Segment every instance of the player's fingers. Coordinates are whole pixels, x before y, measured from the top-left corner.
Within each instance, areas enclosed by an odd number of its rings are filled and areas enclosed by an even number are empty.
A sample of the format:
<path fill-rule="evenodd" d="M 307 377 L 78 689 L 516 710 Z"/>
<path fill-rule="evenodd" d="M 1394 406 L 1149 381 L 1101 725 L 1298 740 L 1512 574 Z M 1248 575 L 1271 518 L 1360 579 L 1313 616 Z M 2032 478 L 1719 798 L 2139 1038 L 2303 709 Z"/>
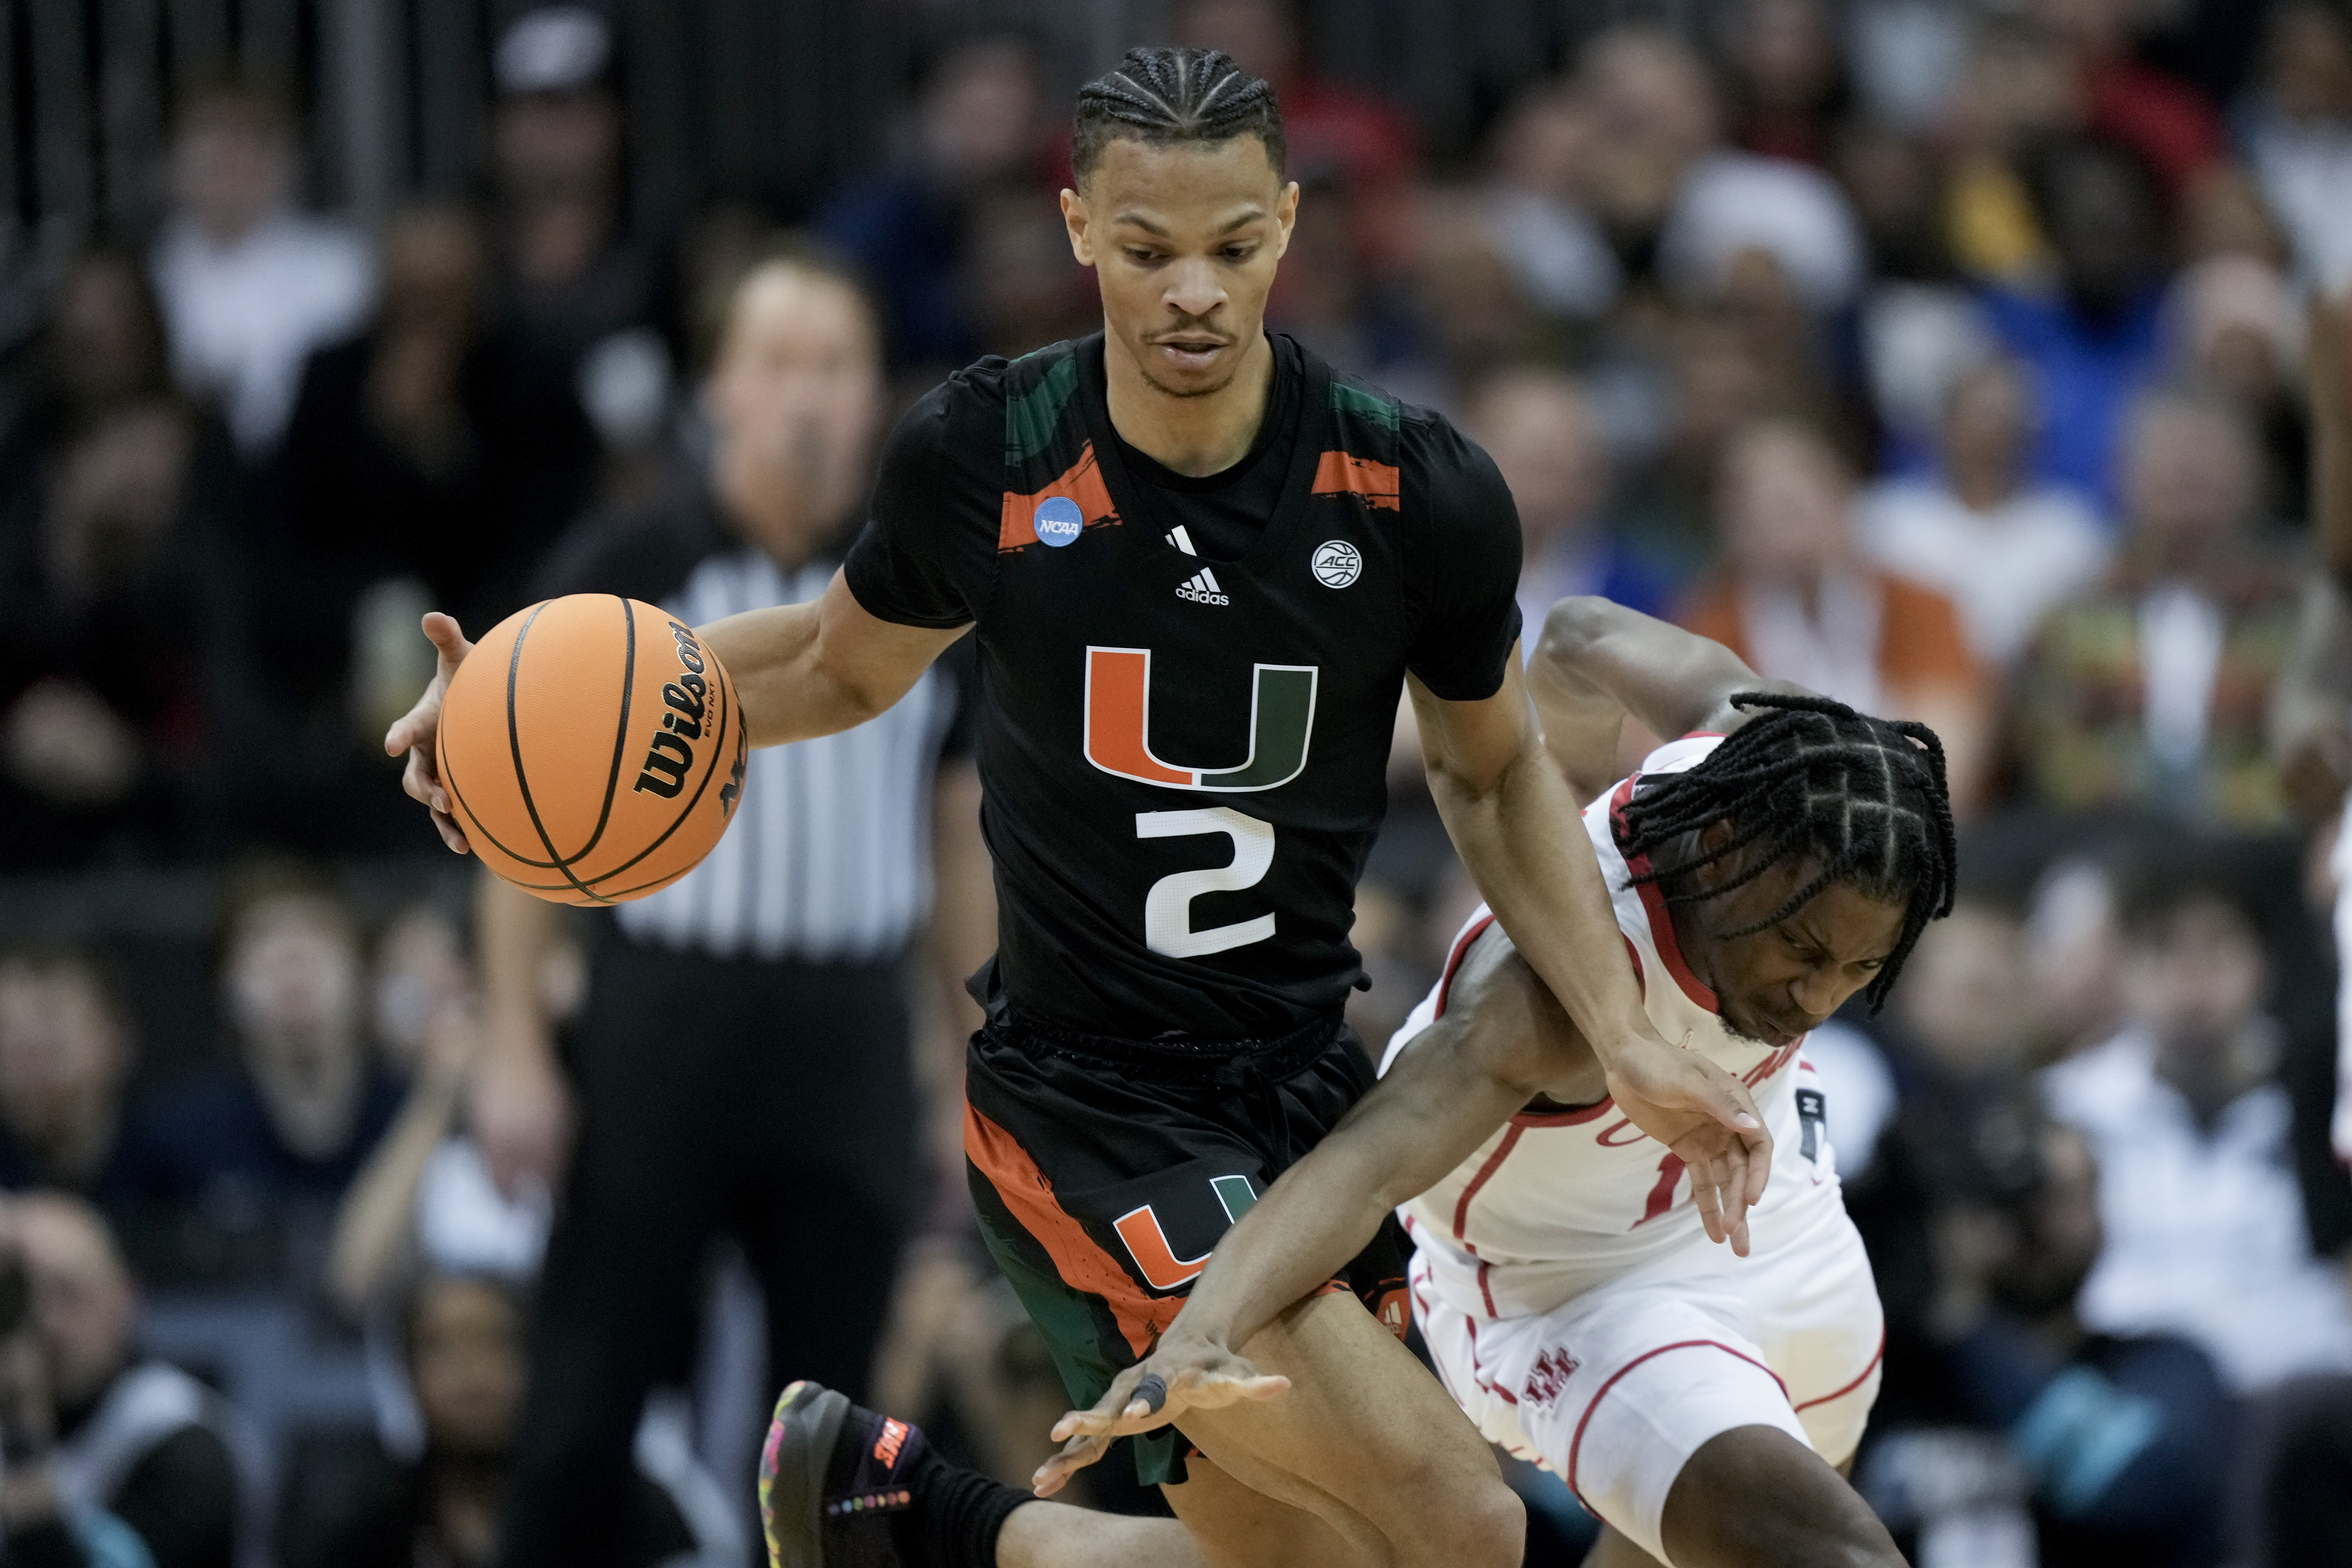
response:
<path fill-rule="evenodd" d="M 1709 1172 L 1706 1161 L 1689 1164 L 1694 1199 L 1706 1234 L 1711 1241 L 1720 1242 L 1727 1239 L 1717 1187 Z"/>
<path fill-rule="evenodd" d="M 1050 1497 L 1061 1489 L 1076 1471 L 1097 1461 L 1108 1449 L 1111 1439 L 1108 1436 L 1088 1434 L 1071 1438 L 1060 1452 L 1047 1459 L 1033 1475 L 1033 1490 L 1037 1497 Z"/>
<path fill-rule="evenodd" d="M 467 640 L 457 621 L 453 617 L 439 612 L 428 612 L 423 616 L 421 624 L 424 634 L 434 645 L 446 667 L 454 667 L 470 652 L 472 645 Z"/>
<path fill-rule="evenodd" d="M 1142 1363 L 1121 1371 L 1094 1406 L 1085 1411 L 1067 1411 L 1051 1430 L 1050 1436 L 1056 1441 L 1066 1441 L 1081 1436 L 1111 1434 L 1134 1404 L 1135 1390 L 1146 1375 L 1146 1367 Z"/>
<path fill-rule="evenodd" d="M 1743 1138 L 1746 1163 L 1744 1200 L 1745 1206 L 1753 1206 L 1762 1200 L 1769 1182 L 1774 1145 L 1770 1132 L 1759 1126 L 1754 1134 Z"/>

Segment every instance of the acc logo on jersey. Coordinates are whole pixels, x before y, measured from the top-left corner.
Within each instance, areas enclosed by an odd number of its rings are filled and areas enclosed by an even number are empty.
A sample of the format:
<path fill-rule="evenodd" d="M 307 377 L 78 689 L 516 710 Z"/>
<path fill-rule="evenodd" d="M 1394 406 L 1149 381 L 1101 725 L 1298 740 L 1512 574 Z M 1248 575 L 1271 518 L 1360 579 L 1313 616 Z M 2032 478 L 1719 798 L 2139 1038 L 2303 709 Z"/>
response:
<path fill-rule="evenodd" d="M 1275 788 L 1297 777 L 1307 764 L 1318 679 L 1318 666 L 1254 665 L 1248 755 L 1236 766 L 1208 768 L 1162 762 L 1150 748 L 1148 718 L 1151 655 L 1149 649 L 1088 647 L 1083 752 L 1093 766 L 1116 776 L 1178 788 L 1219 792 L 1249 792 Z"/>
<path fill-rule="evenodd" d="M 1327 587 L 1339 589 L 1350 585 L 1360 577 L 1362 568 L 1361 553 L 1354 545 L 1344 540 L 1330 540 L 1318 546 L 1311 558 L 1311 569 L 1318 581 Z"/>
<path fill-rule="evenodd" d="M 1049 547 L 1061 548 L 1076 541 L 1084 531 L 1084 515 L 1078 504 L 1066 496 L 1051 496 L 1041 501 L 1033 514 L 1034 530 L 1039 541 Z"/>

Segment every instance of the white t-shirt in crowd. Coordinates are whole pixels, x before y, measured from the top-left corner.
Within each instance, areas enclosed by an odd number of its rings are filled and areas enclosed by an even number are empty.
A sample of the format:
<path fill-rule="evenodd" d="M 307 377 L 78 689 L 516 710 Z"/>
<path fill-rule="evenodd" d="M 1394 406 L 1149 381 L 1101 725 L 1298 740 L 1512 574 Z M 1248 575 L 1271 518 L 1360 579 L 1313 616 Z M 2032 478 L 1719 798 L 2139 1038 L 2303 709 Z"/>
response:
<path fill-rule="evenodd" d="M 2210 1134 L 2199 1127 L 2185 1100 L 2156 1070 L 2154 1043 L 2143 1030 L 2128 1028 L 2104 1045 L 2050 1069 L 2042 1078 L 2051 1112 L 2085 1135 L 2099 1163 L 2099 1202 L 2106 1244 L 2079 1302 L 2082 1317 L 2095 1330 L 2122 1333 L 2176 1332 L 2197 1342 L 2214 1357 L 2229 1384 L 2241 1393 L 2255 1393 L 2302 1373 L 2352 1370 L 2352 1296 L 2339 1272 L 2313 1250 L 2289 1146 L 2291 1111 L 2285 1089 L 2270 1082 L 2245 1092 L 2222 1111 Z"/>
<path fill-rule="evenodd" d="M 1973 653 L 1990 669 L 2013 668 L 2046 611 L 2096 582 L 2111 558 L 2113 545 L 2094 510 L 2072 491 L 2048 486 L 2023 489 L 1990 511 L 1975 511 L 1939 482 L 1907 478 L 1882 482 L 1866 492 L 1856 509 L 1864 549 L 1887 570 L 1935 587 L 1955 602 Z"/>
<path fill-rule="evenodd" d="M 240 450 L 258 457 L 277 443 L 291 416 L 308 354 L 357 330 L 372 305 L 375 282 L 373 258 L 361 235 L 337 223 L 280 212 L 232 245 L 217 245 L 184 219 L 167 226 L 152 254 L 152 274 L 171 338 L 175 373 L 187 389 L 216 395 Z"/>

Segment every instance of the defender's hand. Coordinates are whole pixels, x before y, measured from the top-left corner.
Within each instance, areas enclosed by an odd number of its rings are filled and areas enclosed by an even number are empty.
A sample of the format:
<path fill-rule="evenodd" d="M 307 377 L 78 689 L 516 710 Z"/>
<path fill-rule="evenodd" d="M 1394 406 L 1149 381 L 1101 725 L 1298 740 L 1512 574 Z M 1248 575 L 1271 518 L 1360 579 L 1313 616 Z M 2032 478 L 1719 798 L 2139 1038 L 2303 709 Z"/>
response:
<path fill-rule="evenodd" d="M 1289 1390 L 1287 1377 L 1260 1374 L 1251 1363 L 1219 1345 L 1179 1339 L 1171 1332 L 1146 1360 L 1121 1373 L 1092 1410 L 1069 1412 L 1052 1428 L 1052 1437 L 1065 1442 L 1064 1449 L 1038 1468 L 1032 1481 L 1036 1496 L 1048 1497 L 1058 1491 L 1077 1470 L 1101 1458 L 1116 1437 L 1147 1432 L 1177 1421 L 1188 1411 L 1222 1408 L 1245 1400 L 1271 1400 Z"/>
<path fill-rule="evenodd" d="M 1769 1171 L 1772 1142 L 1745 1084 L 1690 1046 L 1687 1035 L 1680 1049 L 1668 1047 L 1652 1032 L 1644 1030 L 1623 1037 L 1604 1064 L 1607 1086 L 1616 1105 L 1636 1127 L 1670 1149 L 1687 1166 L 1695 1201 L 1710 1240 L 1729 1242 L 1738 1256 L 1748 1255 L 1748 1208 L 1761 1200 Z"/>
<path fill-rule="evenodd" d="M 402 781 L 405 793 L 428 806 L 434 824 L 445 842 L 455 853 L 467 853 L 469 846 L 451 813 L 448 795 L 438 776 L 436 758 L 438 721 L 448 684 L 456 669 L 473 648 L 455 619 L 436 611 L 424 616 L 421 628 L 439 653 L 436 673 L 413 709 L 388 731 L 383 743 L 388 755 L 397 757 L 404 751 L 408 756 Z"/>

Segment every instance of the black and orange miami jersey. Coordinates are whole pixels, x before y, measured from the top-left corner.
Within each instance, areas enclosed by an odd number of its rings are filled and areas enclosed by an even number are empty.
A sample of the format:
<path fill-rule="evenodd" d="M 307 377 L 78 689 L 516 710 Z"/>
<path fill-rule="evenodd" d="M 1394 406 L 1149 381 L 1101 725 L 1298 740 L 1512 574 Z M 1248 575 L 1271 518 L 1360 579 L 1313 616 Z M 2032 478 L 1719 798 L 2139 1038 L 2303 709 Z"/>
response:
<path fill-rule="evenodd" d="M 1440 699 L 1482 700 L 1498 689 L 1517 629 L 1518 528 L 1509 494 L 1488 458 L 1440 417 L 1335 372 L 1286 337 L 1275 337 L 1276 375 L 1255 449 L 1225 474 L 1186 480 L 1127 447 L 1110 426 L 1099 336 L 961 371 L 916 405 L 890 438 L 868 523 L 845 564 L 849 589 L 871 615 L 936 628 L 975 623 L 981 674 L 976 747 L 1001 910 L 997 980 L 1016 1014 L 1049 1026 L 1117 1038 L 1266 1039 L 1337 1013 L 1363 972 L 1349 940 L 1354 889 L 1386 805 L 1384 773 L 1403 676 L 1410 669 Z"/>

